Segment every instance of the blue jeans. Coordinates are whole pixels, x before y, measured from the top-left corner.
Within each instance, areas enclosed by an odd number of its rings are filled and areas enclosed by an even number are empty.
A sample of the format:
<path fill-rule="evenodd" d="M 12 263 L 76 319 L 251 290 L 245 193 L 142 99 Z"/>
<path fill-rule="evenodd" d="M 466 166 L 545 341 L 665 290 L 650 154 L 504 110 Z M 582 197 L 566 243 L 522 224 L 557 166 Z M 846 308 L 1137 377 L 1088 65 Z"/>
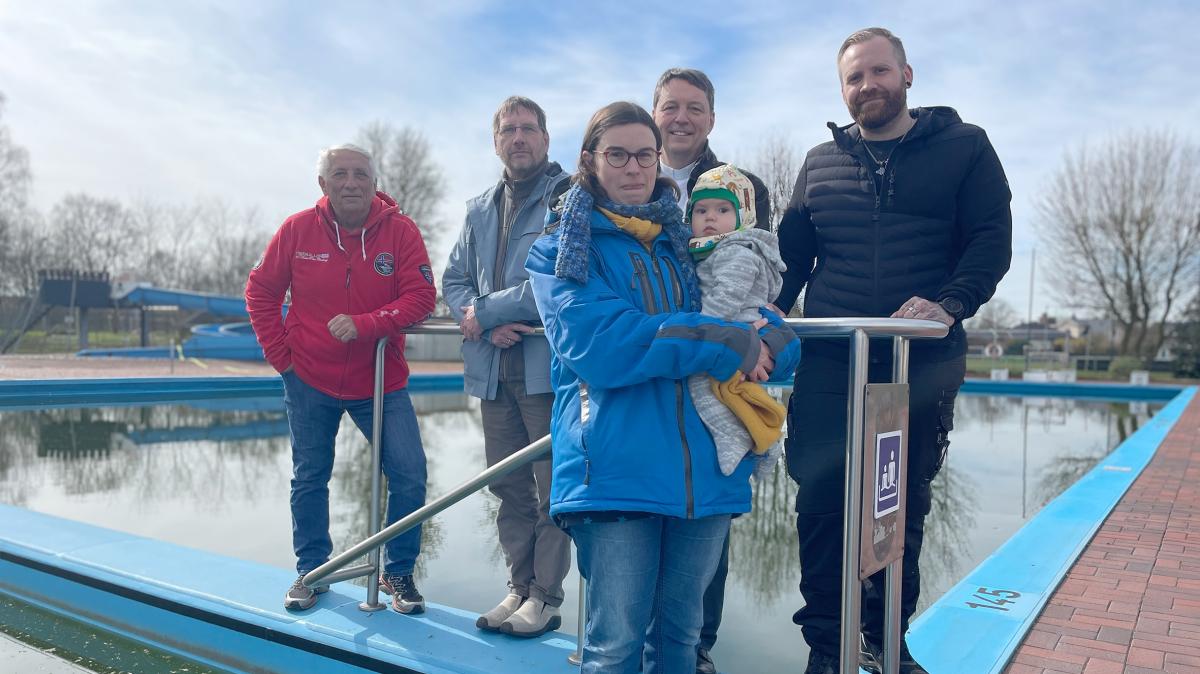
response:
<path fill-rule="evenodd" d="M 655 515 L 623 521 L 573 524 L 570 531 L 578 550 L 579 569 L 587 581 L 587 617 L 581 674 L 635 674 L 640 666 L 645 674 L 694 674 L 698 641 L 703 620 L 702 597 L 715 572 L 730 525 L 729 514 L 691 520 Z"/>
<path fill-rule="evenodd" d="M 333 549 L 329 531 L 329 483 L 333 468 L 335 439 L 343 413 L 348 413 L 363 434 L 369 439 L 372 426 L 372 399 L 344 400 L 329 396 L 302 381 L 294 372 L 286 372 L 282 377 L 291 438 L 293 471 L 290 499 L 297 572 L 303 574 L 328 561 Z M 391 523 L 421 507 L 425 503 L 427 473 L 425 456 L 414 409 L 405 388 L 384 395 L 381 439 L 382 469 L 387 479 L 387 502 L 386 523 Z M 407 575 L 412 573 L 419 553 L 421 532 L 419 525 L 386 543 L 386 573 Z"/>

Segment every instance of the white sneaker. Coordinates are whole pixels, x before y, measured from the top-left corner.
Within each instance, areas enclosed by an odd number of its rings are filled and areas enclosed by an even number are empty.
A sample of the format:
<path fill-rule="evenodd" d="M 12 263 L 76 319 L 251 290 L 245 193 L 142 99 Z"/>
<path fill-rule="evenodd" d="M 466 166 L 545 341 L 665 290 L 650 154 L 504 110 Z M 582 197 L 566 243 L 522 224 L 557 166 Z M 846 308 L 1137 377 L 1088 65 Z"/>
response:
<path fill-rule="evenodd" d="M 501 623 L 499 628 L 501 632 L 509 635 L 521 637 L 538 637 L 561 626 L 561 618 L 559 608 L 548 605 L 540 600 L 531 597 L 524 602 L 508 619 Z"/>
<path fill-rule="evenodd" d="M 477 619 L 476 628 L 492 631 L 498 631 L 502 623 L 512 615 L 521 605 L 525 599 L 519 595 L 510 593 L 495 607 L 482 615 Z"/>

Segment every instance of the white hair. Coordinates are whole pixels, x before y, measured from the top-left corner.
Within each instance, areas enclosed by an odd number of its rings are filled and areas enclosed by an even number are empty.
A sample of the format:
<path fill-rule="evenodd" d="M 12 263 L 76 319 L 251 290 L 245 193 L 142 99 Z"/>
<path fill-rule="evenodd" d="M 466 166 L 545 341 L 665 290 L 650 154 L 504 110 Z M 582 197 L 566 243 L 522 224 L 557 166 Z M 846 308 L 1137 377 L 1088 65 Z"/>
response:
<path fill-rule="evenodd" d="M 320 151 L 317 164 L 318 176 L 328 179 L 334 155 L 339 152 L 347 151 L 356 153 L 361 155 L 367 159 L 369 170 L 373 179 L 377 176 L 375 165 L 375 161 L 370 152 L 363 148 L 353 144 L 348 143 L 339 145 L 328 147 Z"/>

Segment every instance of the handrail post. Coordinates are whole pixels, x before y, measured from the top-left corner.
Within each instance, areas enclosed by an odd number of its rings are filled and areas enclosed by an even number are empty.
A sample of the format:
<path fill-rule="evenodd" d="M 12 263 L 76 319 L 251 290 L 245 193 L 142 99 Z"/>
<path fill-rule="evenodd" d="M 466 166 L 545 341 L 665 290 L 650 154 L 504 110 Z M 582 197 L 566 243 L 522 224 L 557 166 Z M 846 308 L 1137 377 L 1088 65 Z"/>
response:
<path fill-rule="evenodd" d="M 574 652 L 567 658 L 569 663 L 576 666 L 581 666 L 583 661 L 583 646 L 586 626 L 587 606 L 586 580 L 580 572 L 579 583 L 579 596 L 577 614 L 577 646 Z"/>
<path fill-rule="evenodd" d="M 381 441 L 383 417 L 383 411 L 385 355 L 388 336 L 383 336 L 377 342 L 375 352 L 375 364 L 372 415 L 372 434 L 371 491 L 370 512 L 367 531 L 368 537 L 374 536 L 379 530 L 381 522 L 380 509 L 381 494 L 382 456 Z M 381 553 L 382 546 L 375 546 L 369 554 L 368 563 L 372 570 L 367 581 L 367 592 L 365 601 L 359 604 L 360 610 L 370 612 L 382 610 L 386 606 L 379 601 L 379 584 Z"/>
<path fill-rule="evenodd" d="M 885 568 L 885 626 L 883 650 L 884 661 L 882 665 L 884 674 L 897 674 L 899 670 L 900 651 L 902 642 L 901 624 L 903 554 Z M 899 384 L 908 384 L 909 348 L 909 340 L 901 336 L 895 336 L 893 340 L 893 382 Z M 908 503 L 907 484 L 900 483 L 899 492 L 904 502 L 901 512 L 907 512 Z M 898 521 L 899 535 L 905 535 L 905 521 Z M 904 455 L 904 461 L 909 460 Z"/>
<path fill-rule="evenodd" d="M 840 657 L 841 674 L 856 674 L 858 670 L 860 627 L 861 584 L 858 577 L 861 524 L 863 455 L 862 446 L 864 422 L 865 391 L 868 380 L 869 356 L 869 338 L 865 330 L 855 328 L 850 339 L 848 377 L 849 393 L 848 397 L 844 509 Z"/>

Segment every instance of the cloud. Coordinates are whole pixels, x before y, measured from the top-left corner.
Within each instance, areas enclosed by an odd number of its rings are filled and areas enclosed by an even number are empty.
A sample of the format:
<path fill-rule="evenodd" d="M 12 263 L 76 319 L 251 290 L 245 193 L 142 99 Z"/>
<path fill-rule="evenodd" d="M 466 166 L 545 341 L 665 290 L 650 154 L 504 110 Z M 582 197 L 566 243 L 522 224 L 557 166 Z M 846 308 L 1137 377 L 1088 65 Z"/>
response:
<path fill-rule="evenodd" d="M 492 149 L 490 121 L 498 101 L 515 92 L 531 96 L 548 111 L 552 157 L 572 169 L 584 125 L 593 111 L 612 100 L 629 99 L 648 106 L 656 77 L 671 65 L 695 66 L 708 72 L 717 86 L 717 124 L 711 139 L 720 156 L 747 162 L 767 135 L 782 135 L 803 150 L 829 138 L 826 121 L 849 121 L 838 92 L 834 56 L 844 35 L 867 25 L 886 25 L 904 38 L 917 79 L 909 100 L 917 105 L 947 104 L 987 130 L 1005 165 L 1012 186 L 1017 258 L 999 293 L 1017 307 L 1027 304 L 1029 253 L 1036 244 L 1032 201 L 1069 148 L 1125 129 L 1149 126 L 1189 130 L 1200 109 L 1195 77 L 1200 61 L 1183 26 L 1194 25 L 1200 12 L 1183 2 L 1117 7 L 1081 3 L 888 3 L 849 2 L 820 9 L 789 2 L 766 2 L 735 8 L 718 2 L 532 6 L 484 1 L 447 2 L 421 8 L 365 2 L 305 6 L 281 2 L 243 3 L 230 0 L 200 4 L 10 3 L 0 5 L 0 86 L 9 99 L 5 120 L 15 139 L 29 149 L 35 174 L 35 202 L 45 210 L 68 192 L 83 191 L 110 198 L 182 201 L 213 194 L 237 205 L 258 205 L 268 227 L 318 197 L 313 167 L 318 148 L 351 139 L 361 125 L 377 118 L 423 130 L 450 183 L 441 215 L 448 235 L 430 246 L 437 263 L 464 214 L 464 201 L 497 180 L 500 167 Z M 1036 310 L 1055 305 L 1048 288 L 1039 284 Z"/>

